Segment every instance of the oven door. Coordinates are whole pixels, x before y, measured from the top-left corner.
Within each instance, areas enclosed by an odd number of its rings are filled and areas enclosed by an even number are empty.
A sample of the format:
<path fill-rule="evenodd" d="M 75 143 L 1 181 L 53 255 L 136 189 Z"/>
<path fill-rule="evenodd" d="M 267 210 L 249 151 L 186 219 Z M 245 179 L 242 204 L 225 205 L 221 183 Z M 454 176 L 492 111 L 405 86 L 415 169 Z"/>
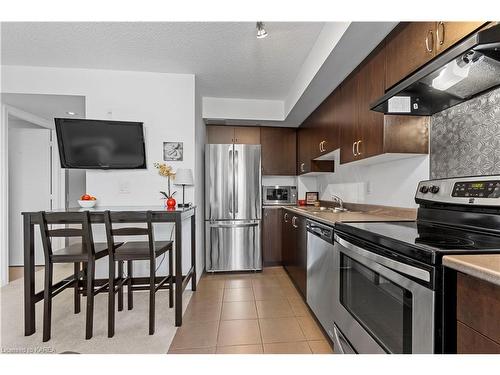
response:
<path fill-rule="evenodd" d="M 334 257 L 335 271 L 334 322 L 339 335 L 344 340 L 335 340 L 335 345 L 339 348 L 338 352 L 356 352 L 362 354 L 389 353 L 434 353 L 434 291 L 416 282 L 412 278 L 429 282 L 431 277 L 430 271 L 388 258 L 362 248 L 335 234 Z"/>

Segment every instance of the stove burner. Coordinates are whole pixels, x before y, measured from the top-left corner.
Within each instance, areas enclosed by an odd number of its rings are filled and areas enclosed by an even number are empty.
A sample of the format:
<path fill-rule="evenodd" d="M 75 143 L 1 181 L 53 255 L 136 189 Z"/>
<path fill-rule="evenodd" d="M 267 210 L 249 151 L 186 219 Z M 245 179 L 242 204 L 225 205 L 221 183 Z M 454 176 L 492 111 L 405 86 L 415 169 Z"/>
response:
<path fill-rule="evenodd" d="M 426 235 L 424 234 L 414 240 L 417 243 L 424 244 L 430 246 L 441 248 L 453 249 L 454 248 L 465 248 L 474 247 L 475 242 L 469 239 L 459 238 L 450 236 L 430 235 Z"/>

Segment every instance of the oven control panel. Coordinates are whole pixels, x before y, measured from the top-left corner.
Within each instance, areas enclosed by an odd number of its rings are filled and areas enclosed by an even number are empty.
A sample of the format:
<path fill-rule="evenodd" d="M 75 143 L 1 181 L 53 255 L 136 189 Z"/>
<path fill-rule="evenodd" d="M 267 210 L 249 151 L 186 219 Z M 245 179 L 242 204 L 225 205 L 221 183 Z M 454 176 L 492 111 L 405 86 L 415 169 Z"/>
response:
<path fill-rule="evenodd" d="M 480 181 L 460 182 L 456 182 L 453 189 L 452 193 L 452 197 L 466 197 L 489 198 L 500 198 L 500 180 L 495 181 Z"/>
<path fill-rule="evenodd" d="M 425 201 L 429 202 L 470 205 L 495 206 L 500 206 L 500 175 L 493 175 L 491 176 L 481 176 L 465 177 L 444 179 L 423 181 L 419 183 L 416 194 L 415 199 L 417 203 Z"/>

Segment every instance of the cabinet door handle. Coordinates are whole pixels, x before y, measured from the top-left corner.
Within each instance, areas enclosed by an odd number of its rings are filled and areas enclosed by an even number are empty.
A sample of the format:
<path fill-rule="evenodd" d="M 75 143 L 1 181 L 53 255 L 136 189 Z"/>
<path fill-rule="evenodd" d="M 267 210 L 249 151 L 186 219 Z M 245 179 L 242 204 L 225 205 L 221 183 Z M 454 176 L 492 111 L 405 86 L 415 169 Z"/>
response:
<path fill-rule="evenodd" d="M 324 142 L 320 142 L 319 145 L 319 151 L 322 152 L 323 151 L 322 148 L 322 143 Z"/>
<path fill-rule="evenodd" d="M 357 154 L 355 150 L 356 144 L 358 142 L 353 142 L 352 149 L 353 155 L 356 156 L 357 156 Z"/>
<path fill-rule="evenodd" d="M 287 223 L 288 223 L 288 213 L 285 213 L 284 216 L 284 222 Z"/>
<path fill-rule="evenodd" d="M 360 152 L 359 145 L 360 145 L 362 141 L 360 139 L 357 143 L 356 141 L 357 146 L 356 147 L 357 155 L 361 155 L 361 150 Z"/>
<path fill-rule="evenodd" d="M 306 171 L 304 169 L 304 165 L 306 164 L 302 163 L 301 163 L 300 167 L 300 171 L 302 172 Z"/>
<path fill-rule="evenodd" d="M 436 35 L 439 45 L 443 45 L 444 44 L 445 34 L 445 26 L 444 22 L 440 21 L 437 26 L 436 31 Z M 440 34 L 440 28 L 442 32 Z"/>
<path fill-rule="evenodd" d="M 322 143 L 322 152 L 326 152 L 325 143 L 326 145 L 326 140 L 323 140 Z"/>
<path fill-rule="evenodd" d="M 297 217 L 295 215 L 292 219 L 292 225 L 295 229 L 296 228 L 298 227 L 296 224 Z"/>
<path fill-rule="evenodd" d="M 426 48 L 427 52 L 432 53 L 433 51 L 434 38 L 434 34 L 432 30 L 428 30 L 428 32 L 425 41 Z M 431 41 L 429 37 L 429 35 L 431 37 Z"/>

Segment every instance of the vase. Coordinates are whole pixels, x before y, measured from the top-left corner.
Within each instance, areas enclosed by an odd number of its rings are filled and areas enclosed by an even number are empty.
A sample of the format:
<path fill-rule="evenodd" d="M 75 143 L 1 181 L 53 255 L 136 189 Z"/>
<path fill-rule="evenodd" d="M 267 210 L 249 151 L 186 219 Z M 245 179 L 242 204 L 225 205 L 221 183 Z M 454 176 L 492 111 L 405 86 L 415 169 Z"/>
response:
<path fill-rule="evenodd" d="M 175 208 L 176 204 L 176 200 L 173 198 L 171 197 L 166 200 L 166 204 L 167 208 L 171 209 Z"/>

